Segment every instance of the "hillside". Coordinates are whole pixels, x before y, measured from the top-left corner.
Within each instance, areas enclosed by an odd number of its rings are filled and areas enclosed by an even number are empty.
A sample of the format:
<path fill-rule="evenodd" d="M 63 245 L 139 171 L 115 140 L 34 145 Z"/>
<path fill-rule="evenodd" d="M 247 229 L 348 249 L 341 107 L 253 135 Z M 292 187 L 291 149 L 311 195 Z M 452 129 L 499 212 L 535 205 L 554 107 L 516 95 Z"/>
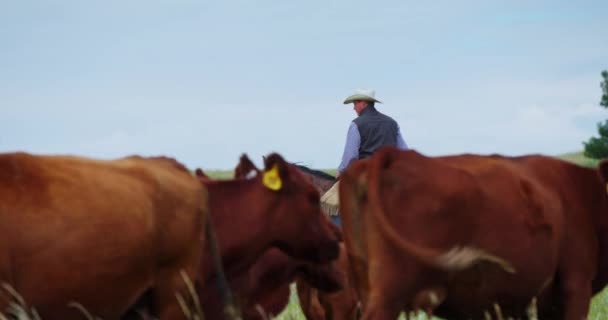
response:
<path fill-rule="evenodd" d="M 599 160 L 588 158 L 584 156 L 583 152 L 575 152 L 571 153 L 568 153 L 560 155 L 557 156 L 557 157 L 567 161 L 573 162 L 584 166 L 595 166 L 598 164 Z"/>

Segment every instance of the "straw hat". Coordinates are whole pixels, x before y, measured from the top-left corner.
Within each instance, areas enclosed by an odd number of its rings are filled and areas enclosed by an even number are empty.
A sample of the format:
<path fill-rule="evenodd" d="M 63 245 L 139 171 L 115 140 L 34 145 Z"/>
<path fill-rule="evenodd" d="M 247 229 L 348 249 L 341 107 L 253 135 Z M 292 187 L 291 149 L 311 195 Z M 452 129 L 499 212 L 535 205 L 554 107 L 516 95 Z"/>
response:
<path fill-rule="evenodd" d="M 374 90 L 364 89 L 357 89 L 354 93 L 345 99 L 344 104 L 348 104 L 353 102 L 356 101 L 365 101 L 381 103 L 383 103 L 376 99 L 375 98 L 375 92 Z"/>

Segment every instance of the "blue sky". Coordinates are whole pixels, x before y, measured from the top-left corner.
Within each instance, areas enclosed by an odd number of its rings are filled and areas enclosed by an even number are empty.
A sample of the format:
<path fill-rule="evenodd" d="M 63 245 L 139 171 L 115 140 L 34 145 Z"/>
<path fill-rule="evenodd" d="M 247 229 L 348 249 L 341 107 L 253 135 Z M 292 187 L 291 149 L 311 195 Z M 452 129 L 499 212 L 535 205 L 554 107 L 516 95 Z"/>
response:
<path fill-rule="evenodd" d="M 257 160 L 269 152 L 278 151 L 289 160 L 320 168 L 335 168 L 339 163 L 348 126 L 355 114 L 351 106 L 341 105 L 344 98 L 357 88 L 374 88 L 383 104 L 378 108 L 398 121 L 408 145 L 430 156 L 465 152 L 515 155 L 529 153 L 559 154 L 583 149 L 581 142 L 596 133 L 596 123 L 608 117 L 608 111 L 599 107 L 601 70 L 608 69 L 607 1 L 343 1 L 188 1 L 184 0 L 148 1 L 54 1 L 0 0 L 0 152 L 18 151 L 114 158 L 132 154 L 172 156 L 193 168 L 232 169 L 242 152 Z"/>

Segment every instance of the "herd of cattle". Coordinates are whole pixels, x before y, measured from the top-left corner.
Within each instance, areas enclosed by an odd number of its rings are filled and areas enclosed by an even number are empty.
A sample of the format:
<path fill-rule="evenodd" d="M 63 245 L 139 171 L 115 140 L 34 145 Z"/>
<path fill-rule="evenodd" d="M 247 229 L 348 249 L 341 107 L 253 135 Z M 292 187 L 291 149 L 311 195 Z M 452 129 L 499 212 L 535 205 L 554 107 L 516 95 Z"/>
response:
<path fill-rule="evenodd" d="M 296 281 L 301 305 L 308 319 L 396 319 L 402 310 L 419 310 L 448 319 L 484 319 L 487 310 L 498 302 L 505 314 L 522 318 L 534 298 L 540 319 L 586 320 L 591 297 L 608 285 L 608 161 L 592 169 L 543 156 L 512 157 L 468 155 L 428 157 L 416 152 L 385 147 L 369 158 L 355 162 L 340 176 L 339 199 L 343 227 L 336 227 L 320 207 L 320 194 L 335 182 L 331 176 L 291 164 L 276 153 L 264 158 L 264 169 L 258 169 L 245 155 L 239 160 L 233 180 L 213 180 L 198 168 L 194 174 L 171 158 L 132 156 L 111 161 L 69 156 L 45 156 L 22 153 L 0 154 L 0 283 L 15 290 L 44 320 L 85 318 L 74 302 L 100 319 L 190 319 L 185 309 L 201 307 L 206 319 L 262 319 L 265 314 L 276 314 L 288 304 L 290 283 Z M 0 290 L 0 319 L 14 301 L 12 291 Z"/>

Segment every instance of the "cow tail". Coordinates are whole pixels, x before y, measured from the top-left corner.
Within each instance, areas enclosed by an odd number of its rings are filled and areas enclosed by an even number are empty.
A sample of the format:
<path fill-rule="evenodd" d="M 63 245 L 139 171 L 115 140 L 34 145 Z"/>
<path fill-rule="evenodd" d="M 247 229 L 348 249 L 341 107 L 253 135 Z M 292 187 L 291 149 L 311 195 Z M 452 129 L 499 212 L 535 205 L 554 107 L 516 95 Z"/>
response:
<path fill-rule="evenodd" d="M 341 177 L 339 189 L 343 224 L 342 228 L 350 228 L 349 230 L 343 229 L 344 240 L 348 248 L 347 252 L 349 261 L 348 266 L 350 279 L 367 279 L 367 275 L 366 266 L 368 262 L 367 251 L 364 239 L 364 217 L 362 213 L 361 203 L 365 200 L 366 186 L 362 180 L 364 177 L 365 172 L 360 172 L 357 176 L 347 170 Z M 356 281 L 352 280 L 358 300 L 364 300 L 364 293 L 368 288 L 368 281 Z"/>
<path fill-rule="evenodd" d="M 352 232 L 355 249 L 353 253 L 355 253 L 361 258 L 366 259 L 366 249 L 364 245 L 363 234 L 364 233 L 363 228 L 364 218 L 362 214 L 360 205 L 363 199 L 364 186 L 359 185 L 358 177 L 348 177 L 344 177 L 344 179 L 349 178 L 353 180 L 349 183 L 345 183 L 344 187 L 352 186 L 352 189 L 345 192 L 344 193 L 348 196 L 344 198 L 348 201 L 349 210 L 343 210 L 349 212 L 352 226 Z"/>
<path fill-rule="evenodd" d="M 487 262 L 497 265 L 507 272 L 511 273 L 515 272 L 514 268 L 505 260 L 487 253 L 480 249 L 469 247 L 455 247 L 445 253 L 438 250 L 418 245 L 411 242 L 401 236 L 388 220 L 382 203 L 381 194 L 381 185 L 380 181 L 383 170 L 389 167 L 392 162 L 396 159 L 400 151 L 395 148 L 385 148 L 380 150 L 371 159 L 368 171 L 368 197 L 373 219 L 377 226 L 379 232 L 384 234 L 396 245 L 415 258 L 428 265 L 447 271 L 464 270 L 480 262 Z"/>
<path fill-rule="evenodd" d="M 242 316 L 240 311 L 236 304 L 235 299 L 230 289 L 223 267 L 220 251 L 212 221 L 211 220 L 211 215 L 208 215 L 205 227 L 206 238 L 210 252 L 214 269 L 216 273 L 216 284 L 222 298 L 224 305 L 224 312 L 227 319 L 232 320 L 241 320 Z"/>

